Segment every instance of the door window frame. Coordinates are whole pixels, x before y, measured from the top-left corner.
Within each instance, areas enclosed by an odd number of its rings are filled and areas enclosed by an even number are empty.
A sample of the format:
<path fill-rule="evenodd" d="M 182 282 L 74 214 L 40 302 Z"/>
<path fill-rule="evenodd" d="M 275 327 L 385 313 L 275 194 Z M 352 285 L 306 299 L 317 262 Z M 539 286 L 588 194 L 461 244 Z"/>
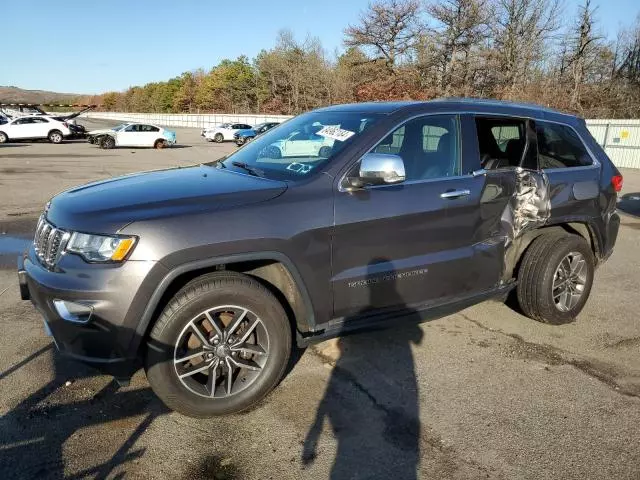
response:
<path fill-rule="evenodd" d="M 464 156 L 467 146 L 464 140 L 464 133 L 465 129 L 464 114 L 457 112 L 434 112 L 430 113 L 421 113 L 402 120 L 398 122 L 384 134 L 368 149 L 354 161 L 350 163 L 341 175 L 338 182 L 338 191 L 344 193 L 353 193 L 354 191 L 345 186 L 345 180 L 356 164 L 360 163 L 363 157 L 369 153 L 373 152 L 382 142 L 397 130 L 412 121 L 425 117 L 441 116 L 454 117 L 458 133 L 457 138 L 458 161 L 459 172 L 464 171 L 465 165 Z M 372 185 L 365 186 L 360 190 L 368 190 L 384 188 L 401 188 L 402 186 L 458 179 L 472 176 L 472 174 L 464 174 L 460 173 L 459 175 L 428 178 L 405 181 L 394 184 Z"/>

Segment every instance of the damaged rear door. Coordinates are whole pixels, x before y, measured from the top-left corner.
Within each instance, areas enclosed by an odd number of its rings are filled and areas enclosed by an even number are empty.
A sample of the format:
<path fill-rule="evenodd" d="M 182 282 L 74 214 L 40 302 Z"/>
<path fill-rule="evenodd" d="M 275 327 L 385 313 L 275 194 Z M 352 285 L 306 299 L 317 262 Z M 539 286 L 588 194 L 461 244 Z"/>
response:
<path fill-rule="evenodd" d="M 550 213 L 547 224 L 555 224 L 569 222 L 578 222 L 588 224 L 599 221 L 601 217 L 601 209 L 599 203 L 601 169 L 599 164 L 591 155 L 575 129 L 570 125 L 546 121 L 537 121 L 536 126 L 539 165 L 541 172 L 548 178 L 549 188 Z"/>

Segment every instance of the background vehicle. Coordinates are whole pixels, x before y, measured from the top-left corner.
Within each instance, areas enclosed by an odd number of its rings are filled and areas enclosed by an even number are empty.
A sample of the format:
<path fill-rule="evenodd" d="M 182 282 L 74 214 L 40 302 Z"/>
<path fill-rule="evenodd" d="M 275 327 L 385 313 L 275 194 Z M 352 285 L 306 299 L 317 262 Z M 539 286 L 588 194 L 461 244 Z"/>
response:
<path fill-rule="evenodd" d="M 288 137 L 273 143 L 270 147 L 270 155 L 276 158 L 285 157 L 291 157 L 311 155 L 315 155 L 323 157 L 330 155 L 331 147 L 334 141 L 333 139 L 317 135 L 314 131 L 320 130 L 321 126 L 316 126 L 306 131 L 301 130 L 292 132 Z"/>
<path fill-rule="evenodd" d="M 92 130 L 86 133 L 86 137 L 89 143 L 94 144 L 98 144 L 97 139 L 108 133 L 118 131 L 130 125 L 130 123 L 123 123 L 111 128 L 105 128 Z"/>
<path fill-rule="evenodd" d="M 102 148 L 107 149 L 124 146 L 127 147 L 146 147 L 163 148 L 176 144 L 176 133 L 158 126 L 147 124 L 132 123 L 117 127 L 117 129 L 108 130 L 92 134 L 93 143 L 99 144 Z"/>
<path fill-rule="evenodd" d="M 234 138 L 237 145 L 240 146 L 247 142 L 253 140 L 257 136 L 262 134 L 280 124 L 277 122 L 267 122 L 265 123 L 259 124 L 254 127 L 250 129 L 242 130 L 237 131 L 234 135 Z"/>
<path fill-rule="evenodd" d="M 152 388 L 169 407 L 198 418 L 240 411 L 257 403 L 283 378 L 295 341 L 300 347 L 362 328 L 444 316 L 490 298 L 502 298 L 514 289 L 522 311 L 532 319 L 553 324 L 573 322 L 589 297 L 596 266 L 611 256 L 618 234 L 617 193 L 622 189 L 622 177 L 579 118 L 551 110 L 524 105 L 474 100 L 444 100 L 428 102 L 377 103 L 335 106 L 303 114 L 262 135 L 224 159 L 210 164 L 136 174 L 78 187 L 54 196 L 40 219 L 33 245 L 19 260 L 19 281 L 23 298 L 31 298 L 63 352 L 126 379 L 142 360 Z M 296 142 L 295 155 L 284 157 L 273 146 Z M 509 138 L 501 149 L 499 139 Z"/>
<path fill-rule="evenodd" d="M 71 139 L 82 139 L 86 137 L 86 128 L 82 125 L 77 123 L 74 119 L 68 120 L 63 116 L 57 116 L 51 118 L 66 123 L 71 133 L 68 138 Z"/>
<path fill-rule="evenodd" d="M 208 141 L 213 141 L 217 143 L 234 140 L 234 134 L 240 130 L 247 130 L 253 128 L 249 125 L 240 123 L 225 123 L 218 126 L 201 130 L 201 135 Z"/>
<path fill-rule="evenodd" d="M 40 115 L 35 115 L 31 116 L 24 116 L 11 120 L 0 126 L 0 143 L 14 140 L 41 139 L 47 139 L 52 143 L 60 143 L 71 135 L 71 130 L 66 122 L 61 122 L 51 117 Z"/>

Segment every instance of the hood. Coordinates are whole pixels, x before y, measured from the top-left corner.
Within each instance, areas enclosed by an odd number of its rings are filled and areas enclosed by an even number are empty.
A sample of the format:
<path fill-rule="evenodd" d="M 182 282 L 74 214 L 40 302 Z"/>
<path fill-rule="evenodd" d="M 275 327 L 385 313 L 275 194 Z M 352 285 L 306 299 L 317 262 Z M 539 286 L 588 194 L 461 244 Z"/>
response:
<path fill-rule="evenodd" d="M 102 129 L 98 129 L 89 131 L 88 133 L 89 135 L 93 135 L 105 133 L 110 133 L 115 131 L 111 128 L 104 128 Z"/>
<path fill-rule="evenodd" d="M 50 222 L 63 229 L 92 233 L 114 233 L 130 223 L 143 220 L 198 213 L 265 201 L 277 197 L 286 190 L 286 183 L 252 176 L 204 165 L 184 168 L 178 168 L 140 173 L 88 184 L 65 191 L 52 199 L 47 215 Z"/>

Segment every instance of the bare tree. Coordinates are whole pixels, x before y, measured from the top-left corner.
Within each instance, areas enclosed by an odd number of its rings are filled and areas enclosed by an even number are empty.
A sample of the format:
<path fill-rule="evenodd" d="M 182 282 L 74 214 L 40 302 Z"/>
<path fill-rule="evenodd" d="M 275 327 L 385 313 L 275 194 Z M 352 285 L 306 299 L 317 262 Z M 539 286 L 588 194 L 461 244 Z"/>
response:
<path fill-rule="evenodd" d="M 375 51 L 375 60 L 384 60 L 389 70 L 394 71 L 399 61 L 408 56 L 416 41 L 416 35 L 420 28 L 420 4 L 418 0 L 379 0 L 369 4 L 367 11 L 362 13 L 359 25 L 351 25 L 345 29 L 345 45 L 349 47 L 359 47 Z"/>
<path fill-rule="evenodd" d="M 566 65 L 570 70 L 572 82 L 571 93 L 571 107 L 581 111 L 581 92 L 590 70 L 597 59 L 600 49 L 599 42 L 603 39 L 594 32 L 594 22 L 595 9 L 591 5 L 591 0 L 585 0 L 585 2 L 580 8 L 578 17 L 575 26 L 570 33 L 568 40 L 568 50 L 567 54 L 568 58 Z"/>
<path fill-rule="evenodd" d="M 496 0 L 496 7 L 495 22 L 493 26 L 493 41 L 499 61 L 499 67 L 503 77 L 503 85 L 509 95 L 515 93 L 518 87 L 524 83 L 536 63 L 542 61 L 547 43 L 557 32 L 560 26 L 560 13 L 561 7 L 560 0 Z"/>
<path fill-rule="evenodd" d="M 474 48 L 478 47 L 485 38 L 488 32 L 489 17 L 490 11 L 486 0 L 441 0 L 427 6 L 427 12 L 437 23 L 435 30 L 435 42 L 439 51 L 441 74 L 441 85 L 445 94 L 449 94 L 452 88 L 458 85 L 469 86 L 470 77 L 469 72 Z"/>

